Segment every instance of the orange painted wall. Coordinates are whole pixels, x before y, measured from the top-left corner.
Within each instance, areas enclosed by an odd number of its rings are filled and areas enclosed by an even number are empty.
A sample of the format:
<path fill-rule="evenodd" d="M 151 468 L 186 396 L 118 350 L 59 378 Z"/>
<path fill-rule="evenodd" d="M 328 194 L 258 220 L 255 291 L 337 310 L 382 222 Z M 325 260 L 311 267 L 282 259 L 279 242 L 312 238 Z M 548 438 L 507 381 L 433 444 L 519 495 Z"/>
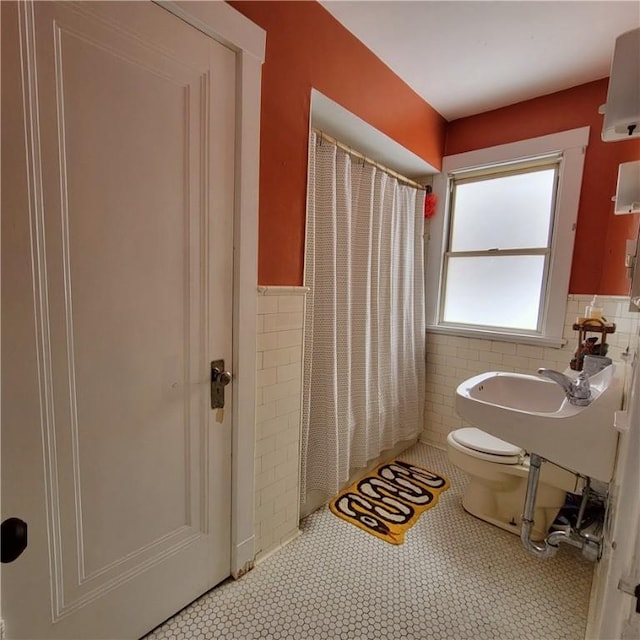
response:
<path fill-rule="evenodd" d="M 349 32 L 345 29 L 316 1 L 234 1 L 229 4 L 267 31 L 266 56 L 262 79 L 258 282 L 264 285 L 302 285 L 306 205 L 307 153 L 311 88 L 316 89 L 386 134 L 438 169 L 441 165 L 445 136 L 446 121 Z"/>
<path fill-rule="evenodd" d="M 597 113 L 598 106 L 606 102 L 608 78 L 475 116 L 454 121 L 448 124 L 445 156 L 589 125 L 591 129 L 589 143 L 586 153 L 569 292 L 575 294 L 629 295 L 629 286 L 624 265 L 625 239 L 637 237 L 638 214 L 614 216 L 611 198 L 615 193 L 619 163 L 640 159 L 640 139 L 603 143 L 600 138 L 603 117 Z"/>

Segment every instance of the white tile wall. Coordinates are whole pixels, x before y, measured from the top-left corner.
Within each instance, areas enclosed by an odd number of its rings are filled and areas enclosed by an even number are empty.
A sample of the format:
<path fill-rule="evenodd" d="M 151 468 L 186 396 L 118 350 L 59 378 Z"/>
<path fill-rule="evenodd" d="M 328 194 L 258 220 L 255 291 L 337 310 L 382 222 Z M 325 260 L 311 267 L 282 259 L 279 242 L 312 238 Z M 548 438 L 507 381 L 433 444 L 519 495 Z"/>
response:
<path fill-rule="evenodd" d="M 299 517 L 299 459 L 301 406 L 302 356 L 305 287 L 259 287 L 257 303 L 258 323 L 257 346 L 257 382 L 255 484 L 255 558 L 259 560 L 281 546 L 297 534 Z"/>
<path fill-rule="evenodd" d="M 476 374 L 491 370 L 512 371 L 522 373 L 534 373 L 540 367 L 548 367 L 562 371 L 568 367 L 577 347 L 577 332 L 571 328 L 577 317 L 582 316 L 593 295 L 569 295 L 564 330 L 565 345 L 559 349 L 431 333 L 427 335 L 426 357 L 427 363 L 425 417 L 425 428 L 420 440 L 441 448 L 445 446 L 448 432 L 466 425 L 457 415 L 454 406 L 455 389 L 462 381 Z M 634 351 L 638 345 L 639 314 L 628 311 L 628 298 L 617 296 L 597 296 L 606 319 L 616 323 L 616 333 L 607 335 L 607 342 L 610 346 L 607 355 L 615 361 L 620 361 L 622 352 L 628 347 Z"/>
<path fill-rule="evenodd" d="M 260 560 L 284 544 L 297 534 L 299 517 L 299 462 L 304 303 L 307 289 L 303 287 L 260 287 L 258 291 L 258 305 L 256 424 L 255 545 L 256 560 Z M 457 385 L 470 376 L 492 369 L 530 373 L 543 366 L 562 370 L 566 368 L 577 346 L 577 334 L 571 327 L 577 316 L 582 315 L 592 296 L 569 296 L 564 334 L 567 344 L 559 349 L 428 333 L 425 426 L 421 441 L 443 448 L 449 432 L 464 425 L 454 409 L 454 395 Z M 617 323 L 616 333 L 606 336 L 610 347 L 608 355 L 617 361 L 627 346 L 637 349 L 640 314 L 628 313 L 628 299 L 621 297 L 600 297 L 606 319 Z"/>

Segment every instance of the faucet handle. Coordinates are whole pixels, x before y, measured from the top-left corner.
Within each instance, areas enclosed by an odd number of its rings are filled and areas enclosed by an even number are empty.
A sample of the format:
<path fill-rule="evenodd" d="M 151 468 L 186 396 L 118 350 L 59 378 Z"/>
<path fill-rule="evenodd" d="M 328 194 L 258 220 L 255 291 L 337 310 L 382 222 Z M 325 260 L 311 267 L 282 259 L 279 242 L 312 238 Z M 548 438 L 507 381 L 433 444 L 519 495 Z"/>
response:
<path fill-rule="evenodd" d="M 591 394 L 590 388 L 589 375 L 583 370 L 579 374 L 573 389 L 573 393 L 574 397 L 578 398 L 583 399 L 589 398 Z"/>

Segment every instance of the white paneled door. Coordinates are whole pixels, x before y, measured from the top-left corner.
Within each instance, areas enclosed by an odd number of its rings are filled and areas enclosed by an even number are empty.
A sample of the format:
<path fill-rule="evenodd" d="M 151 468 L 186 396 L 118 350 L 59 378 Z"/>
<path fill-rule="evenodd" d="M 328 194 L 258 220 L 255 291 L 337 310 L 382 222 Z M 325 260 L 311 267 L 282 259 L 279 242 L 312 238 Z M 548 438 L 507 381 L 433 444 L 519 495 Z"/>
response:
<path fill-rule="evenodd" d="M 225 409 L 211 410 L 210 361 L 223 358 L 231 366 L 235 91 L 235 53 L 151 2 L 2 2 L 2 518 L 17 517 L 28 524 L 28 546 L 22 555 L 2 568 L 1 608 L 8 638 L 138 638 L 230 574 L 231 390 L 227 388 Z"/>

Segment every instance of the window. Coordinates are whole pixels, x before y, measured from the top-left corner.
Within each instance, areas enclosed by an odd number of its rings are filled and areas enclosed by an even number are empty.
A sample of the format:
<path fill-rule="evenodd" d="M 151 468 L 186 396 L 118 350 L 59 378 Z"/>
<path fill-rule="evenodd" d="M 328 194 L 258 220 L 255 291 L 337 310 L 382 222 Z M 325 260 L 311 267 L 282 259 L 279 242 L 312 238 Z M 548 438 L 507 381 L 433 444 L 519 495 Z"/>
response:
<path fill-rule="evenodd" d="M 450 219 L 447 250 L 445 254 L 441 317 L 443 323 L 531 331 L 537 331 L 541 320 L 540 303 L 544 296 L 544 284 L 550 260 L 553 216 L 556 192 L 558 160 L 552 163 L 529 169 L 505 168 L 500 171 L 466 177 L 465 173 L 456 173 L 451 177 Z"/>
<path fill-rule="evenodd" d="M 440 197 L 440 208 L 430 227 L 430 236 L 427 243 L 427 307 L 428 329 L 447 333 L 559 346 L 562 338 L 584 155 L 589 129 L 585 128 L 444 158 L 443 169 L 434 186 Z"/>

